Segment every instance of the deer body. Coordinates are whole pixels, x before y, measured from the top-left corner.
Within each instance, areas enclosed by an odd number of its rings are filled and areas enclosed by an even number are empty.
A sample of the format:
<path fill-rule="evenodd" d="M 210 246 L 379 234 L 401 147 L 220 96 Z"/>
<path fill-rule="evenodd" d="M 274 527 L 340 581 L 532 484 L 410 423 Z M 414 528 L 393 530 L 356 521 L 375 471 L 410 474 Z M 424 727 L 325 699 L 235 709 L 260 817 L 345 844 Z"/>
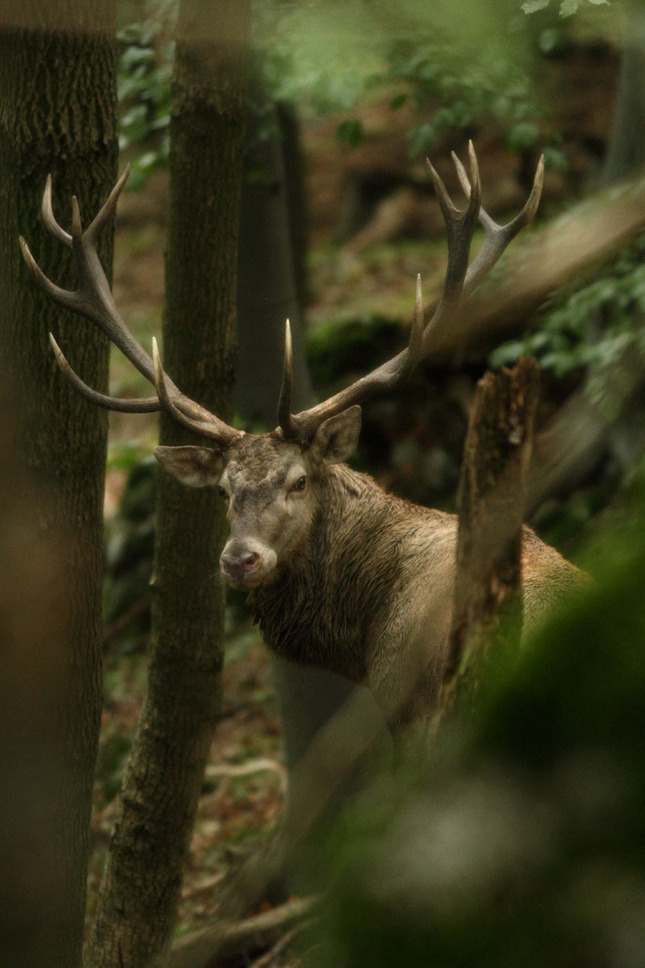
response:
<path fill-rule="evenodd" d="M 50 298 L 100 327 L 154 386 L 157 395 L 140 400 L 120 400 L 92 390 L 71 369 L 54 338 L 50 337 L 59 365 L 77 390 L 98 406 L 129 412 L 167 411 L 176 421 L 214 442 L 212 447 L 159 447 L 155 452 L 162 465 L 190 486 L 218 485 L 229 501 L 230 536 L 220 558 L 222 573 L 231 585 L 246 590 L 269 648 L 292 661 L 328 669 L 369 685 L 393 727 L 412 719 L 431 703 L 439 684 L 450 625 L 454 584 L 457 526 L 455 517 L 419 507 L 385 494 L 370 478 L 345 466 L 359 439 L 361 405 L 375 393 L 395 387 L 429 351 L 435 329 L 450 324 L 463 310 L 466 300 L 520 230 L 530 223 L 540 199 L 544 160 L 539 163 L 532 191 L 522 211 L 505 226 L 497 225 L 481 206 L 481 187 L 475 152 L 469 145 L 471 178 L 455 156 L 456 171 L 468 201 L 464 209 L 456 209 L 435 169 L 429 166 L 446 226 L 448 263 L 441 301 L 426 324 L 418 278 L 414 321 L 406 349 L 345 389 L 302 413 L 291 414 L 292 362 L 290 330 L 287 322 L 283 381 L 278 408 L 279 428 L 267 435 L 248 435 L 230 426 L 182 393 L 163 370 L 154 339 L 152 357 L 134 340 L 118 312 L 96 250 L 97 237 L 111 219 L 128 172 L 123 175 L 88 228 L 84 232 L 75 198 L 71 235 L 54 219 L 50 179 L 43 195 L 42 217 L 49 231 L 72 252 L 80 282 L 77 292 L 63 290 L 45 276 L 21 238 L 22 254 L 35 281 Z M 525 528 L 523 562 L 525 616 L 530 626 L 566 588 L 578 582 L 579 572 Z M 483 226 L 486 240 L 469 266 L 470 244 L 478 222 Z"/>
<path fill-rule="evenodd" d="M 286 660 L 335 672 L 369 686 L 393 731 L 431 711 L 442 676 L 451 621 L 454 588 L 457 528 L 456 516 L 410 503 L 384 492 L 373 479 L 341 462 L 351 454 L 361 420 L 357 406 L 323 424 L 322 433 L 306 448 L 283 440 L 279 434 L 249 435 L 222 454 L 207 448 L 156 448 L 161 464 L 188 486 L 218 485 L 229 501 L 230 536 L 221 555 L 221 572 L 232 585 L 249 593 L 250 604 L 268 647 Z M 526 527 L 524 533 L 525 612 L 527 626 L 536 625 L 542 612 L 579 579 L 579 572 Z"/>

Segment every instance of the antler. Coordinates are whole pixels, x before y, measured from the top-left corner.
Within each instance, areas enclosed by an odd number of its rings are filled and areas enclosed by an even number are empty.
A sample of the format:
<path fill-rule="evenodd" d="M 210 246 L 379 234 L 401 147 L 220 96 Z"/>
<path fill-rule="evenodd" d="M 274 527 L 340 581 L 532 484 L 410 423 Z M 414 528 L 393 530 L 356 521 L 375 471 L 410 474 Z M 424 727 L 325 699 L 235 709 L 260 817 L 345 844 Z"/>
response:
<path fill-rule="evenodd" d="M 102 394 L 88 386 L 72 369 L 51 333 L 50 341 L 60 367 L 75 388 L 93 403 L 104 408 L 124 412 L 146 412 L 166 410 L 180 423 L 199 434 L 215 439 L 223 446 L 228 446 L 241 436 L 242 432 L 231 427 L 181 392 L 171 380 L 132 336 L 118 311 L 96 249 L 98 238 L 113 214 L 129 173 L 126 167 L 104 204 L 88 228 L 83 232 L 77 197 L 72 198 L 72 235 L 62 228 L 53 214 L 51 175 L 47 180 L 42 203 L 43 220 L 50 233 L 72 251 L 80 287 L 75 291 L 65 290 L 54 283 L 44 274 L 34 259 L 24 238 L 19 237 L 24 260 L 35 282 L 50 299 L 76 314 L 84 316 L 100 328 L 157 390 L 157 396 L 135 400 L 127 400 Z"/>
<path fill-rule="evenodd" d="M 324 421 L 353 405 L 362 403 L 378 391 L 390 389 L 397 385 L 428 352 L 433 332 L 454 319 L 463 303 L 494 265 L 513 238 L 532 220 L 538 207 L 543 181 L 543 158 L 538 164 L 532 190 L 521 212 L 506 226 L 499 226 L 481 206 L 481 185 L 474 147 L 469 143 L 470 179 L 456 155 L 452 156 L 467 203 L 464 209 L 457 209 L 432 164 L 428 164 L 445 223 L 448 247 L 448 264 L 441 298 L 435 313 L 425 326 L 420 276 L 417 280 L 414 319 L 407 348 L 342 391 L 309 409 L 295 415 L 291 413 L 293 370 L 290 325 L 286 323 L 284 371 L 278 409 L 279 428 L 284 437 L 309 442 Z M 126 169 L 89 227 L 83 232 L 77 198 L 72 199 L 73 217 L 72 234 L 66 233 L 53 215 L 51 176 L 47 180 L 42 203 L 43 219 L 50 233 L 72 251 L 79 280 L 79 290 L 71 291 L 60 288 L 45 275 L 35 261 L 24 238 L 20 238 L 22 253 L 31 275 L 42 290 L 55 302 L 98 325 L 157 390 L 156 396 L 137 400 L 125 400 L 103 394 L 91 388 L 73 371 L 53 336 L 50 340 L 57 360 L 63 372 L 77 390 L 93 403 L 105 408 L 125 412 L 146 412 L 164 410 L 186 427 L 227 447 L 242 436 L 242 432 L 231 427 L 181 392 L 163 370 L 155 342 L 152 359 L 132 336 L 119 314 L 96 250 L 99 235 L 114 213 L 118 199 L 129 173 Z M 480 252 L 469 267 L 470 245 L 478 220 L 484 228 L 485 240 Z"/>
<path fill-rule="evenodd" d="M 540 159 L 529 198 L 519 215 L 505 226 L 498 225 L 481 206 L 481 186 L 477 160 L 473 145 L 469 141 L 470 180 L 456 154 L 452 155 L 460 182 L 468 200 L 465 209 L 458 209 L 453 203 L 441 179 L 428 160 L 428 168 L 436 190 L 446 229 L 448 248 L 448 262 L 441 299 L 433 316 L 424 328 L 420 278 L 417 278 L 415 314 L 407 349 L 335 395 L 309 409 L 294 415 L 290 413 L 292 370 L 289 328 L 287 324 L 285 363 L 279 410 L 279 424 L 284 437 L 311 440 L 321 423 L 351 406 L 362 403 L 378 391 L 392 388 L 406 377 L 409 372 L 427 353 L 433 331 L 454 319 L 462 304 L 498 260 L 507 246 L 523 227 L 529 224 L 536 212 L 542 191 L 544 161 Z M 470 245 L 478 220 L 485 230 L 485 242 L 469 268 Z"/>

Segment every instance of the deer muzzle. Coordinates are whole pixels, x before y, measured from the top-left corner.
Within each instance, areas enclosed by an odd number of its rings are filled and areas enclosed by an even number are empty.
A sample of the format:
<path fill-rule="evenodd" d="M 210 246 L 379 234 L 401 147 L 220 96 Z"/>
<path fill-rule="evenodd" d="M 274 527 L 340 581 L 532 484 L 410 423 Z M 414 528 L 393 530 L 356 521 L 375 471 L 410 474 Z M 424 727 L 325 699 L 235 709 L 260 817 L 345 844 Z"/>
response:
<path fill-rule="evenodd" d="M 268 579 L 275 571 L 277 560 L 276 554 L 272 549 L 257 542 L 228 541 L 220 557 L 220 570 L 232 587 L 244 590 L 249 590 L 259 585 Z"/>

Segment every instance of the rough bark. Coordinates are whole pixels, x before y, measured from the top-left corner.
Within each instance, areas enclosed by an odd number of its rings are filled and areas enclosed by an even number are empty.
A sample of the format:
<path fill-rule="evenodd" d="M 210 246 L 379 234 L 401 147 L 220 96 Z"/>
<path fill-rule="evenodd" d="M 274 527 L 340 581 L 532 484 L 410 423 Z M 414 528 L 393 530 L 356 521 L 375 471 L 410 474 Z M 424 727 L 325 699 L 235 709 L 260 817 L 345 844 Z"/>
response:
<path fill-rule="evenodd" d="M 458 678 L 467 678 L 472 670 L 471 657 L 480 662 L 492 636 L 499 631 L 502 615 L 506 620 L 506 629 L 509 635 L 518 637 L 521 623 L 520 564 L 527 471 L 530 463 L 534 422 L 539 390 L 539 369 L 534 360 L 523 358 L 514 368 L 485 374 L 478 385 L 465 445 L 458 499 L 459 524 L 454 606 L 448 659 L 444 675 L 449 690 L 443 701 L 449 702 Z M 509 605 L 518 610 L 514 622 L 509 621 Z"/>
<path fill-rule="evenodd" d="M 45 231 L 38 212 L 47 173 L 52 172 L 60 221 L 69 226 L 71 193 L 77 194 L 82 212 L 96 212 L 115 179 L 117 159 L 114 4 L 108 0 L 89 5 L 77 0 L 60 0 L 53 24 L 51 3 L 4 3 L 0 19 L 0 470 L 0 858 L 0 952 L 4 964 L 25 967 L 45 964 L 70 968 L 80 963 L 85 906 L 88 832 L 101 703 L 101 646 L 102 512 L 107 422 L 104 414 L 82 402 L 61 377 L 48 345 L 47 331 L 54 330 L 73 364 L 89 382 L 100 387 L 107 379 L 106 339 L 48 302 L 34 286 L 21 260 L 16 238 L 23 233 L 44 270 L 63 285 L 74 285 L 67 251 Z M 100 251 L 107 266 L 111 260 L 111 237 L 106 231 Z"/>
<path fill-rule="evenodd" d="M 125 781 L 121 808 L 104 877 L 92 940 L 90 965 L 114 967 L 164 965 L 179 897 L 182 861 L 192 828 L 209 746 L 218 711 L 223 647 L 223 590 L 218 579 L 218 559 L 224 532 L 222 507 L 214 490 L 190 491 L 163 475 L 159 487 L 154 584 L 153 643 L 148 692 Z M 210 5 L 184 0 L 179 17 L 171 128 L 171 189 L 167 262 L 167 312 L 164 329 L 164 367 L 184 391 L 226 419 L 230 418 L 235 360 L 235 314 L 237 235 L 244 124 L 246 42 L 249 14 L 247 2 L 220 0 Z M 187 442 L 187 435 L 168 421 L 162 421 L 162 442 L 169 445 Z"/>

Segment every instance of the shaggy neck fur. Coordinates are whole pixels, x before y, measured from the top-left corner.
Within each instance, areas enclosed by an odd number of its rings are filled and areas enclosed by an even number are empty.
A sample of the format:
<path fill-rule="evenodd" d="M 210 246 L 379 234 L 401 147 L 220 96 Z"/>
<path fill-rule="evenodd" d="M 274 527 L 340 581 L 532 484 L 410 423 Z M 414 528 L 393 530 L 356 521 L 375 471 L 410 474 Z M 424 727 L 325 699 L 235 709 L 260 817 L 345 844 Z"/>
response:
<path fill-rule="evenodd" d="M 442 513 L 418 507 L 384 493 L 371 478 L 341 464 L 330 467 L 316 485 L 319 498 L 317 511 L 306 544 L 293 554 L 275 581 L 252 592 L 250 601 L 266 643 L 275 652 L 292 661 L 336 671 L 355 681 L 365 678 L 369 631 L 380 617 L 388 614 L 392 597 L 400 593 L 407 537 L 418 531 L 420 519 L 444 519 Z"/>

